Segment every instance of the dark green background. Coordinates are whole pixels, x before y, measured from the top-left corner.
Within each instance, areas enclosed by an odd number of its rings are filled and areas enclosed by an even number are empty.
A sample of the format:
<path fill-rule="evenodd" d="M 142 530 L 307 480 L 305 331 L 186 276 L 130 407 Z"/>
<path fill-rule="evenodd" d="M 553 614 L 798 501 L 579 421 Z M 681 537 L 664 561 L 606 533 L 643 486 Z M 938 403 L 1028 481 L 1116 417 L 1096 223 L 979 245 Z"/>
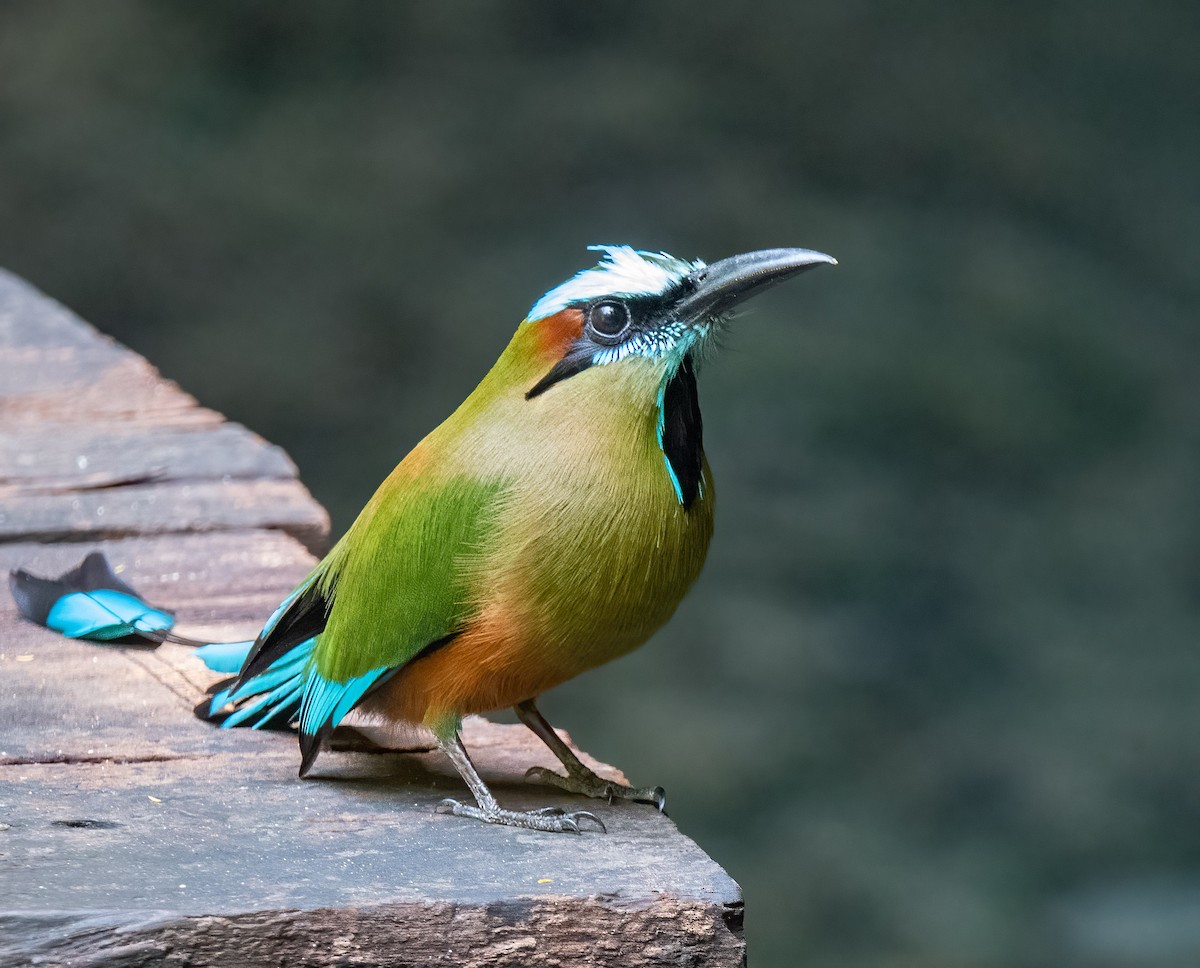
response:
<path fill-rule="evenodd" d="M 287 447 L 340 531 L 394 463 L 471 390 L 536 296 L 589 262 L 588 242 L 623 242 L 713 259 L 746 249 L 792 244 L 821 248 L 842 260 L 758 300 L 700 381 L 719 496 L 718 531 L 706 573 L 674 622 L 640 653 L 557 690 L 544 706 L 590 750 L 669 790 L 672 815 L 744 884 L 754 966 L 1193 966 L 1200 962 L 1200 379 L 1200 7 L 1192 3 L 1016 2 L 502 3 L 0 1 L 0 260 L 145 355 L 203 401 Z"/>

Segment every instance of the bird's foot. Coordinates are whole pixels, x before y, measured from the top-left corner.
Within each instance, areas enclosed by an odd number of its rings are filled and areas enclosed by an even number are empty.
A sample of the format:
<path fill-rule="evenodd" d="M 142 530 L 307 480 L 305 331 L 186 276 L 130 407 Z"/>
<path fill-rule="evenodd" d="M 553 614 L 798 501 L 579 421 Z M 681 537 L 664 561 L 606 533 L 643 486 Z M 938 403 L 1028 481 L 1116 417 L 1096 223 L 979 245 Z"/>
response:
<path fill-rule="evenodd" d="M 525 777 L 526 781 L 546 784 L 565 791 L 598 799 L 604 799 L 611 803 L 616 799 L 652 804 L 661 812 L 665 813 L 665 792 L 662 787 L 648 788 L 635 788 L 604 779 L 590 770 L 572 771 L 565 776 L 543 767 L 535 766 L 526 771 Z"/>
<path fill-rule="evenodd" d="M 587 811 L 568 812 L 556 807 L 547 807 L 526 812 L 506 810 L 498 807 L 487 809 L 462 803 L 448 797 L 438 804 L 435 812 L 473 818 L 488 823 L 549 832 L 561 832 L 580 833 L 583 828 L 580 824 L 593 823 L 599 832 L 606 833 L 606 827 L 598 817 Z"/>

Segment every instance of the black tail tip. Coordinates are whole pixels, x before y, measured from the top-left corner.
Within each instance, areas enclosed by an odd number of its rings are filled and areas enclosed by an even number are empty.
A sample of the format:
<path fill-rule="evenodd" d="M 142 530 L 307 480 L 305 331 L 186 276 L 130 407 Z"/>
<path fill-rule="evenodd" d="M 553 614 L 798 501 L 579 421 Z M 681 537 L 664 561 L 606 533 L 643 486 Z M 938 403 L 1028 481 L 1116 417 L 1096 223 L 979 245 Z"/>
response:
<path fill-rule="evenodd" d="M 213 712 L 212 708 L 211 689 L 209 695 L 193 708 L 193 713 L 197 718 L 207 722 L 219 722 L 223 717 Z"/>
<path fill-rule="evenodd" d="M 320 752 L 324 739 L 330 730 L 324 729 L 315 734 L 300 732 L 300 745 L 302 758 L 298 773 L 299 778 L 305 778 L 313 766 Z"/>

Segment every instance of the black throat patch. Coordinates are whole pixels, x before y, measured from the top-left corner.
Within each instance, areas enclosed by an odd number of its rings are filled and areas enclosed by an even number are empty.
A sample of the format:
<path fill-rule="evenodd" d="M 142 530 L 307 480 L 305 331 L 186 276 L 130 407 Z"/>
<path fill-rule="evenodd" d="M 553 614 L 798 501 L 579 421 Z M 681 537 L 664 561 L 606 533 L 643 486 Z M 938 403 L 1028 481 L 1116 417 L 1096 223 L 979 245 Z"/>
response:
<path fill-rule="evenodd" d="M 662 405 L 662 423 L 661 446 L 677 484 L 679 497 L 685 510 L 689 510 L 699 493 L 703 462 L 702 419 L 699 405 L 696 380 L 690 353 L 684 360 L 665 388 Z"/>

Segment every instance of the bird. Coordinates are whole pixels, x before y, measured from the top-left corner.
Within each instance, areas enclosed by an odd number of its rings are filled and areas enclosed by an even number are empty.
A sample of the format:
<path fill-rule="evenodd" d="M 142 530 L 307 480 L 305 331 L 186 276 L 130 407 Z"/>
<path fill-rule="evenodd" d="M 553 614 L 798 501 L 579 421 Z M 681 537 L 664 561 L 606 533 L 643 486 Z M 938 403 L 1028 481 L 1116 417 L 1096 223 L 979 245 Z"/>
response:
<path fill-rule="evenodd" d="M 329 734 L 352 709 L 384 722 L 426 727 L 465 782 L 474 802 L 445 798 L 437 812 L 547 833 L 605 827 L 593 812 L 552 807 L 524 811 L 502 808 L 476 769 L 460 735 L 464 716 L 507 707 L 551 749 L 565 773 L 534 766 L 527 777 L 578 795 L 664 805 L 663 789 L 631 787 L 603 779 L 583 764 L 541 715 L 536 699 L 554 686 L 640 646 L 669 619 L 702 569 L 713 531 L 715 488 L 704 450 L 696 371 L 723 328 L 749 297 L 816 266 L 837 264 L 825 253 L 799 248 L 764 249 L 706 263 L 624 245 L 602 245 L 599 260 L 538 298 L 489 372 L 460 406 L 400 461 L 340 540 L 275 611 L 253 643 L 206 645 L 198 651 L 211 668 L 231 674 L 197 710 L 226 727 L 298 724 L 301 778 L 310 772 Z"/>

